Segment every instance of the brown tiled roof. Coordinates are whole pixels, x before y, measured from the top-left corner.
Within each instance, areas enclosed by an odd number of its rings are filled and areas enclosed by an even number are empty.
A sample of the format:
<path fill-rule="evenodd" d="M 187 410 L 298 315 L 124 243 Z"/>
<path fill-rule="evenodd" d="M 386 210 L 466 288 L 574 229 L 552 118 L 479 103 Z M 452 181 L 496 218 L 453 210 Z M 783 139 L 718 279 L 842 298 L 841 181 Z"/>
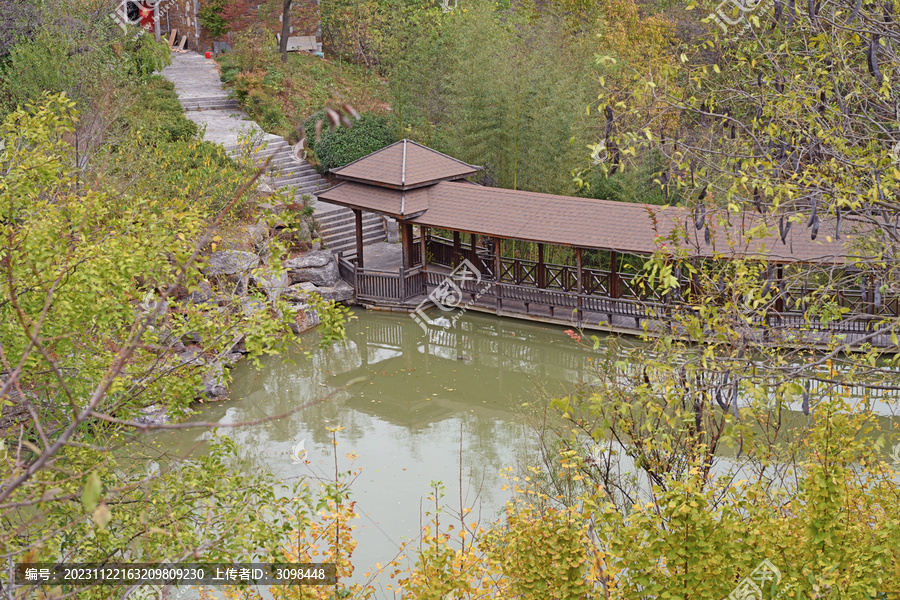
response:
<path fill-rule="evenodd" d="M 481 167 L 473 166 L 409 140 L 402 140 L 331 172 L 340 179 L 371 184 L 394 189 L 411 189 L 446 180 L 461 179 L 475 174 Z"/>
<path fill-rule="evenodd" d="M 846 253 L 843 240 L 835 239 L 833 225 L 823 221 L 814 242 L 805 223 L 792 223 L 783 243 L 779 236 L 777 219 L 750 212 L 743 213 L 709 212 L 704 219 L 710 230 L 710 243 L 706 242 L 705 229 L 697 230 L 693 213 L 687 209 L 536 193 L 478 186 L 465 182 L 442 182 L 431 186 L 403 192 L 354 183 L 344 183 L 317 195 L 319 199 L 355 208 L 384 213 L 426 226 L 475 233 L 488 236 L 568 246 L 613 250 L 625 253 L 650 254 L 663 242 L 671 247 L 677 244 L 662 240 L 680 226 L 686 228 L 688 240 L 680 240 L 677 245 L 688 248 L 692 255 L 701 256 L 728 254 L 747 256 L 765 256 L 781 262 L 816 262 L 841 263 Z M 752 229 L 765 222 L 772 231 L 761 239 L 747 240 Z"/>
<path fill-rule="evenodd" d="M 408 218 L 422 212 L 428 208 L 428 191 L 432 188 L 424 187 L 404 191 L 352 182 L 342 182 L 336 186 L 316 194 L 318 198 L 337 205 L 369 211 L 382 213 L 397 218 Z"/>

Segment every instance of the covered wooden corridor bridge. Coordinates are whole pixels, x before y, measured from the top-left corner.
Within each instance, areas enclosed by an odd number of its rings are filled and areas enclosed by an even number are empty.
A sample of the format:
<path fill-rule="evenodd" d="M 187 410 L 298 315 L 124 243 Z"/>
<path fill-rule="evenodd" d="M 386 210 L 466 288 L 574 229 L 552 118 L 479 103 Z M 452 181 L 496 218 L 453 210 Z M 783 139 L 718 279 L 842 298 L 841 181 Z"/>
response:
<path fill-rule="evenodd" d="M 693 260 L 729 255 L 765 258 L 779 278 L 784 266 L 801 263 L 841 265 L 845 256 L 844 242 L 823 228 L 815 241 L 804 227 L 791 227 L 783 241 L 779 236 L 753 240 L 736 249 L 733 241 L 745 239 L 742 233 L 759 224 L 760 215 L 729 215 L 730 224 L 723 227 L 714 215 L 706 215 L 702 229 L 695 226 L 696 217 L 684 208 L 655 206 L 491 188 L 466 180 L 481 169 L 405 139 L 332 172 L 342 183 L 317 194 L 319 199 L 352 209 L 356 215 L 357 243 L 355 255 L 338 257 L 341 276 L 355 287 L 358 301 L 367 306 L 414 311 L 432 305 L 445 310 L 464 308 L 542 321 L 606 330 L 633 332 L 642 328 L 645 319 L 656 323 L 683 304 L 678 296 L 661 298 L 656 291 L 636 285 L 635 274 L 622 269 L 627 258 L 654 254 L 660 241 L 677 229 L 687 230 L 692 238 L 685 247 Z M 879 313 L 897 316 L 899 308 L 896 298 L 873 304 L 874 290 L 862 289 L 840 293 L 839 303 L 850 308 L 855 317 L 827 324 L 828 332 L 866 334 Z M 370 262 L 362 242 L 362 213 L 367 210 L 398 220 L 400 232 L 400 260 L 391 264 L 380 255 Z M 777 285 L 781 292 L 766 320 L 769 327 L 797 327 L 805 323 L 803 312 L 789 296 L 802 297 L 804 290 L 787 290 Z M 529 241 L 537 245 L 537 261 L 502 255 L 503 240 Z M 545 248 L 550 245 L 574 248 L 574 266 L 545 262 Z M 605 269 L 584 267 L 584 251 L 600 251 Z M 682 281 L 680 295 L 691 289 L 691 281 Z M 433 235 L 434 229 L 449 232 L 452 238 Z"/>

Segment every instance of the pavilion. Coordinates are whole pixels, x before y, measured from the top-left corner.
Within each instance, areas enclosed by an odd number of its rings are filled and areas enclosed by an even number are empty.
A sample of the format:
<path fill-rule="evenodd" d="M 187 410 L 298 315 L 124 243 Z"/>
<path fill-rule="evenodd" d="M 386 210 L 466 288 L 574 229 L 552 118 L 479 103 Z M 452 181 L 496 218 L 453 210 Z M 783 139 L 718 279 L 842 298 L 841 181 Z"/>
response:
<path fill-rule="evenodd" d="M 671 294 L 664 299 L 633 286 L 634 274 L 622 271 L 623 256 L 649 256 L 661 247 L 680 248 L 689 260 L 735 257 L 759 258 L 774 267 L 773 278 L 780 279 L 783 266 L 794 264 L 824 264 L 840 266 L 848 259 L 847 235 L 839 236 L 832 223 L 824 223 L 815 239 L 802 224 L 784 227 L 784 234 L 748 235 L 762 223 L 773 225 L 772 216 L 746 212 L 732 213 L 721 211 L 699 214 L 682 207 L 646 205 L 485 187 L 467 180 L 481 169 L 409 140 L 402 140 L 331 172 L 342 182 L 316 195 L 319 199 L 351 209 L 356 215 L 357 245 L 355 256 L 338 257 L 342 277 L 354 285 L 359 302 L 373 306 L 410 309 L 421 308 L 426 298 L 441 308 L 468 293 L 473 309 L 561 323 L 587 325 L 591 316 L 606 316 L 605 329 L 635 330 L 647 315 L 647 308 L 670 308 Z M 399 221 L 402 257 L 399 269 L 388 271 L 366 263 L 362 234 L 362 211 L 375 212 Z M 536 262 L 502 255 L 502 240 L 528 241 L 538 245 Z M 547 244 L 574 248 L 575 266 L 554 264 L 543 261 Z M 851 293 L 844 298 L 857 312 L 873 315 L 872 296 L 863 289 L 855 299 Z M 583 252 L 590 250 L 603 251 L 607 269 L 588 268 L 583 265 Z M 786 316 L 784 291 L 782 287 L 775 309 Z M 430 235 L 434 229 L 452 232 L 452 240 Z M 464 264 L 469 273 L 461 277 L 447 276 Z M 557 316 L 559 308 L 571 310 L 571 319 Z M 896 301 L 879 306 L 898 313 Z M 847 325 L 858 332 L 860 323 Z"/>

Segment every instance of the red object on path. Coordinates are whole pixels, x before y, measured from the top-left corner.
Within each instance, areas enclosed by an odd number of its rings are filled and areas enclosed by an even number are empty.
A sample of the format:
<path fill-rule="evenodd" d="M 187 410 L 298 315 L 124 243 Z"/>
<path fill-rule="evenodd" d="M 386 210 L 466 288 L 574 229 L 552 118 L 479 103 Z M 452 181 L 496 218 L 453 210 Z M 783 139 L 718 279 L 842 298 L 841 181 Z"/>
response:
<path fill-rule="evenodd" d="M 212 57 L 212 53 L 210 52 L 206 52 L 205 54 L 205 58 L 207 59 L 211 59 Z"/>

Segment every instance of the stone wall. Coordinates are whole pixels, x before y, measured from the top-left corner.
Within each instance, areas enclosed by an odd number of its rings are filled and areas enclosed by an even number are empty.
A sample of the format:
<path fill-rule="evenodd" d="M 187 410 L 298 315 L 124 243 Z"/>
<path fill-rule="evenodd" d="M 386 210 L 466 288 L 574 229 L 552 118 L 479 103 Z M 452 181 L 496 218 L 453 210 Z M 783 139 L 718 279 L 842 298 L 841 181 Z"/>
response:
<path fill-rule="evenodd" d="M 185 49 L 196 51 L 204 51 L 200 46 L 202 39 L 198 34 L 200 30 L 199 22 L 197 18 L 197 11 L 202 0 L 163 0 L 160 4 L 160 27 L 163 39 L 167 41 L 172 30 L 177 30 L 177 40 L 178 44 L 185 35 L 189 38 Z"/>
<path fill-rule="evenodd" d="M 212 51 L 214 41 L 220 41 L 211 37 L 200 26 L 197 14 L 204 0 L 160 0 L 160 27 L 163 39 L 167 41 L 171 31 L 177 29 L 179 44 L 183 35 L 187 35 L 188 39 L 186 49 L 199 52 Z M 291 25 L 293 29 L 292 36 L 320 36 L 319 4 L 318 0 L 295 0 L 292 9 Z M 273 34 L 280 34 L 281 30 L 280 23 L 276 23 L 271 25 Z"/>

